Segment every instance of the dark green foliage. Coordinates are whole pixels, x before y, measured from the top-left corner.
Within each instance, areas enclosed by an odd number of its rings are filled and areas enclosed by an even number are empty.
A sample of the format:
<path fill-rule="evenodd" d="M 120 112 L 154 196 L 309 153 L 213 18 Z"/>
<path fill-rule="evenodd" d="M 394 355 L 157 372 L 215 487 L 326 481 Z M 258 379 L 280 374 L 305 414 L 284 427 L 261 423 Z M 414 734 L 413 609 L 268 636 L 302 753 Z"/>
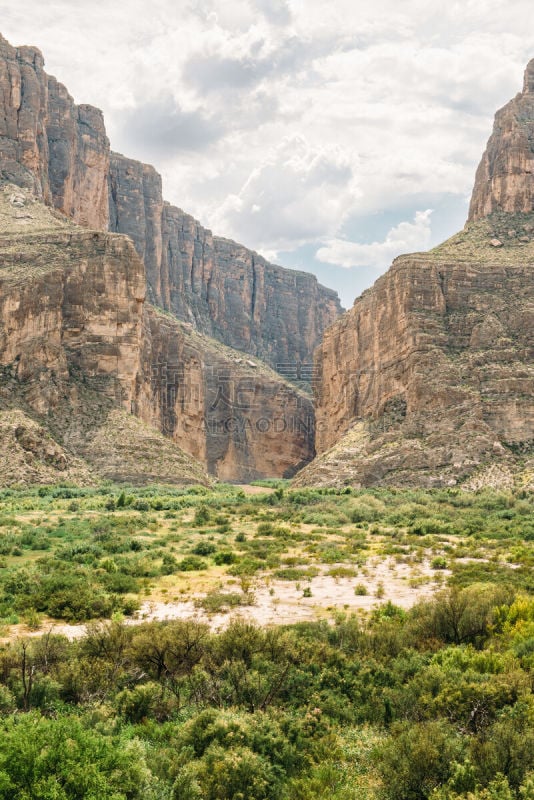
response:
<path fill-rule="evenodd" d="M 199 556 L 208 556 L 216 552 L 216 546 L 211 542 L 205 541 L 201 541 L 193 548 L 192 553 Z"/>
<path fill-rule="evenodd" d="M 127 624 L 120 619 L 89 624 L 86 636 L 72 641 L 50 632 L 46 621 L 41 638 L 13 638 L 0 647 L 0 799 L 42 800 L 343 800 L 531 800 L 534 796 L 534 623 L 533 582 L 534 500 L 530 494 L 487 491 L 468 495 L 458 490 L 297 490 L 277 485 L 276 494 L 246 496 L 236 487 L 178 489 L 167 487 L 81 489 L 66 486 L 0 491 L 0 609 L 8 638 L 11 624 L 48 616 L 83 621 L 132 611 L 154 584 L 172 589 L 198 582 L 188 571 L 206 570 L 198 585 L 216 577 L 197 604 L 198 612 L 228 613 L 226 628 L 217 634 L 196 620 Z M 366 590 L 367 567 L 382 556 L 409 569 L 425 564 L 424 580 L 442 579 L 438 591 L 409 610 L 387 601 L 360 616 L 329 610 L 329 619 L 264 629 L 230 616 L 232 609 L 244 617 L 265 576 L 302 581 L 299 594 L 320 603 L 319 591 L 306 582 L 320 571 L 350 585 L 350 592 Z M 228 591 L 220 573 L 237 576 Z"/>
<path fill-rule="evenodd" d="M 0 746 L 0 799 L 5 800 L 76 800 L 83 798 L 94 800 L 144 800 L 156 785 L 146 765 L 143 746 L 91 731 L 74 717 L 65 716 L 59 719 L 47 719 L 36 714 L 12 717 L 4 722 Z"/>
<path fill-rule="evenodd" d="M 220 565 L 227 565 L 235 563 L 237 559 L 236 554 L 230 551 L 218 551 L 214 556 L 214 560 L 215 564 Z"/>
<path fill-rule="evenodd" d="M 186 572 L 191 571 L 197 571 L 202 570 L 207 568 L 207 563 L 203 560 L 195 555 L 191 555 L 178 562 L 177 566 L 177 570 Z"/>
<path fill-rule="evenodd" d="M 431 795 L 432 791 L 449 780 L 453 773 L 455 765 L 463 760 L 465 745 L 459 735 L 452 726 L 441 720 L 423 723 L 397 725 L 392 728 L 390 737 L 380 752 L 379 771 L 384 782 L 384 797 L 388 800 L 427 800 Z"/>

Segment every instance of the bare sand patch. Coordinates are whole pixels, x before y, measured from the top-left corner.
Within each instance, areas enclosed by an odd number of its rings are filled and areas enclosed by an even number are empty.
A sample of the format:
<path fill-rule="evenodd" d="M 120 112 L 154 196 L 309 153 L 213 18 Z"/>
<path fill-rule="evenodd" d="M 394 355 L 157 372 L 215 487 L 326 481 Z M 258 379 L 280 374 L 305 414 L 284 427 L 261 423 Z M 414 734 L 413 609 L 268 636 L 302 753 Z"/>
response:
<path fill-rule="evenodd" d="M 297 581 L 281 580 L 266 574 L 255 578 L 252 586 L 253 604 L 232 609 L 227 612 L 209 613 L 196 605 L 207 593 L 198 592 L 181 600 L 162 600 L 161 596 L 144 602 L 135 617 L 125 619 L 126 624 L 179 619 L 193 619 L 208 623 L 213 630 L 221 630 L 237 617 L 261 625 L 280 625 L 322 619 L 333 619 L 337 612 L 367 612 L 388 601 L 406 610 L 418 601 L 431 596 L 451 572 L 444 570 L 432 570 L 428 561 L 415 565 L 398 562 L 392 557 L 369 559 L 364 569 L 360 569 L 355 577 L 337 577 L 328 573 L 347 564 L 320 565 L 318 576 Z M 86 624 L 69 624 L 47 620 L 38 631 L 29 630 L 23 625 L 12 626 L 8 635 L 0 641 L 8 641 L 21 636 L 38 636 L 49 632 L 63 635 L 70 639 L 82 638 L 86 630 Z M 234 592 L 238 591 L 236 579 L 224 576 L 219 583 L 219 592 Z M 367 594 L 355 594 L 356 586 L 364 586 Z"/>

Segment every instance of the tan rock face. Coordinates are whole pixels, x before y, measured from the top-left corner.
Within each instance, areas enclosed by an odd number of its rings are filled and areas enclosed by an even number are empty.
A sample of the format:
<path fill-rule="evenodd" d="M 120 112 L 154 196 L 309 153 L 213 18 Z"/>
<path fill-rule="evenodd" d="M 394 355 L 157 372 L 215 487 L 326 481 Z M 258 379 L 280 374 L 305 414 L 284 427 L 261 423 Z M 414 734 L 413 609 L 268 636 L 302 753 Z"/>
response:
<path fill-rule="evenodd" d="M 102 112 L 89 105 L 76 106 L 64 86 L 49 76 L 48 81 L 48 114 L 46 126 L 49 155 L 48 177 L 53 204 L 80 225 L 97 230 L 107 230 L 109 225 L 108 195 L 109 149 Z"/>
<path fill-rule="evenodd" d="M 119 400 L 128 411 L 135 398 L 143 329 L 143 311 L 145 292 L 145 277 L 143 265 L 127 237 L 88 231 L 55 221 L 50 214 L 48 230 L 34 232 L 25 228 L 0 235 L 0 364 L 20 385 L 29 406 L 40 414 L 52 412 L 66 383 L 76 374 L 87 388 L 93 387 L 111 401 Z M 32 215 L 30 228 L 40 225 L 35 216 L 50 213 L 28 200 L 27 213 Z M 10 189 L 3 191 L 4 200 Z"/>
<path fill-rule="evenodd" d="M 313 412 L 311 400 L 258 361 L 246 361 L 243 355 L 205 337 L 189 326 L 145 304 L 145 268 L 127 236 L 83 230 L 32 199 L 30 191 L 7 187 L 0 191 L 0 356 L 0 409 L 30 415 L 53 435 L 56 445 L 49 450 L 60 472 L 62 459 L 81 457 L 101 476 L 132 481 L 206 482 L 206 475 L 198 463 L 225 480 L 246 480 L 290 474 L 313 456 Z M 25 446 L 32 438 L 21 434 L 13 443 L 12 454 L 35 452 Z M 50 476 L 51 469 L 34 466 L 27 476 Z M 40 448 L 34 459 L 47 460 L 46 448 Z"/>
<path fill-rule="evenodd" d="M 224 480 L 245 482 L 264 477 L 290 477 L 313 457 L 314 451 L 314 414 L 311 399 L 259 362 L 245 360 L 240 353 L 223 346 L 194 331 L 191 327 L 167 316 L 149 306 L 147 310 L 149 327 L 145 373 L 150 370 L 150 395 L 144 407 L 143 416 L 155 424 L 184 450 L 206 465 L 209 472 Z"/>
<path fill-rule="evenodd" d="M 303 362 L 311 365 L 314 349 L 321 340 L 323 332 L 339 315 L 341 307 L 336 293 L 320 285 L 312 274 L 285 269 L 271 264 L 256 253 L 232 241 L 214 236 L 191 216 L 162 201 L 160 176 L 150 167 L 112 152 L 110 182 L 110 229 L 130 235 L 146 265 L 150 301 L 192 324 L 197 330 L 230 346 L 261 358 L 290 378 Z"/>
<path fill-rule="evenodd" d="M 295 479 L 297 484 L 322 484 L 450 486 L 465 483 L 469 488 L 499 484 L 499 474 L 508 476 L 503 485 L 531 485 L 531 464 L 534 448 L 534 59 L 526 69 L 523 92 L 496 114 L 494 130 L 477 172 L 468 222 L 463 231 L 429 253 L 402 257 L 326 332 L 323 344 L 316 350 L 316 446 L 319 456 Z"/>
<path fill-rule="evenodd" d="M 0 482 L 2 486 L 37 484 L 52 484 L 64 481 L 81 484 L 90 484 L 96 482 L 96 476 L 88 469 L 87 464 L 64 449 L 52 438 L 49 431 L 18 409 L 0 410 Z"/>
<path fill-rule="evenodd" d="M 12 48 L 0 35 L 0 178 L 32 189 L 34 193 L 84 227 L 128 234 L 145 264 L 150 301 L 193 325 L 201 332 L 262 359 L 292 378 L 302 363 L 310 365 L 325 328 L 341 313 L 341 307 L 336 293 L 320 285 L 313 275 L 279 268 L 240 245 L 214 236 L 189 215 L 163 201 L 161 179 L 154 168 L 113 153 L 111 157 L 102 114 L 98 109 L 85 105 L 76 106 L 64 86 L 45 73 L 42 53 L 33 47 Z"/>
<path fill-rule="evenodd" d="M 320 286 L 313 276 L 276 267 L 238 244 L 214 237 L 189 215 L 163 202 L 160 175 L 152 168 L 113 153 L 112 161 L 101 112 L 89 106 L 75 106 L 65 87 L 44 72 L 42 54 L 34 48 L 13 48 L 0 36 L 0 185 L 16 184 L 0 191 L 0 201 L 6 212 L 0 220 L 0 407 L 16 403 L 45 423 L 64 446 L 94 464 L 102 475 L 139 480 L 141 472 L 126 453 L 135 451 L 111 436 L 117 409 L 155 427 L 216 474 L 230 481 L 289 474 L 313 455 L 313 411 L 309 399 L 264 366 L 209 340 L 205 334 L 264 359 L 296 379 L 301 362 L 309 362 L 324 329 L 341 311 L 337 294 Z M 162 440 L 121 419 L 117 424 L 145 455 L 145 474 L 161 480 L 155 453 Z M 145 289 L 149 300 L 189 323 L 184 326 L 145 307 Z M 32 195 L 66 215 L 63 220 L 32 199 Z M 165 459 L 183 480 L 184 472 L 166 450 Z M 105 465 L 105 442 L 109 442 L 109 464 Z M 71 221 L 101 233 L 77 229 Z M 127 236 L 106 235 L 107 228 Z"/>
<path fill-rule="evenodd" d="M 130 237 L 145 264 L 150 298 L 152 302 L 161 297 L 161 270 L 163 241 L 162 236 L 162 220 L 163 206 L 161 177 L 153 167 L 112 153 L 110 162 L 109 191 L 110 230 L 120 232 Z"/>
<path fill-rule="evenodd" d="M 496 113 L 494 128 L 477 171 L 469 213 L 469 221 L 480 219 L 495 211 L 518 212 L 531 212 L 534 208 L 534 59 L 528 64 L 525 74 L 523 91 Z"/>
<path fill-rule="evenodd" d="M 354 307 L 329 329 L 316 354 L 316 414 L 318 459 L 299 476 L 298 483 L 445 485 L 453 485 L 495 459 L 513 460 L 516 454 L 531 452 L 534 437 L 534 252 L 522 251 L 529 262 L 514 263 L 508 254 L 499 251 L 500 263 L 447 260 L 448 252 L 441 253 L 437 252 L 399 257 L 385 276 L 355 302 Z"/>
<path fill-rule="evenodd" d="M 102 115 L 99 110 L 87 105 L 76 106 L 64 86 L 45 73 L 43 56 L 38 49 L 27 47 L 13 48 L 0 35 L 0 176 L 5 180 L 31 188 L 36 195 L 59 209 L 80 224 L 91 228 L 107 230 L 109 217 L 108 200 L 109 148 Z"/>

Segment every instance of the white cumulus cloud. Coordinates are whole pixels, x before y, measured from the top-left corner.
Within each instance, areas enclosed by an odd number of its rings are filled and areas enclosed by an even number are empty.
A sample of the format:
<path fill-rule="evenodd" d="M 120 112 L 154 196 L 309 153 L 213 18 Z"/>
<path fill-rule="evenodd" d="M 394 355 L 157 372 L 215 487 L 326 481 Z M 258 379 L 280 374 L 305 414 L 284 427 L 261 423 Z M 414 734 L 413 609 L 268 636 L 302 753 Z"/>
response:
<path fill-rule="evenodd" d="M 338 239 L 332 239 L 317 251 L 316 257 L 320 261 L 348 268 L 360 266 L 370 266 L 379 269 L 384 269 L 397 255 L 429 249 L 431 239 L 431 208 L 423 211 L 417 211 L 412 222 L 404 221 L 389 230 L 384 241 L 367 244 Z"/>
<path fill-rule="evenodd" d="M 286 137 L 249 176 L 239 193 L 230 195 L 216 213 L 213 226 L 227 235 L 263 249 L 280 250 L 328 235 L 334 235 L 353 206 L 359 193 L 351 163 L 343 152 L 335 148 L 311 147 L 303 136 Z"/>

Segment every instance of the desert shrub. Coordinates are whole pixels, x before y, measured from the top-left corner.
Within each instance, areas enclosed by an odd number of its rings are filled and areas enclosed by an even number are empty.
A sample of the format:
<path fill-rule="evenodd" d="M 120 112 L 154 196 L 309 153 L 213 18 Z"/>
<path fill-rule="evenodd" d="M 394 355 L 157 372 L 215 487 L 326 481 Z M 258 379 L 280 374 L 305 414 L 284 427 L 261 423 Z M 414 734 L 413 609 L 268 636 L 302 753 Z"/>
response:
<path fill-rule="evenodd" d="M 102 800 L 144 800 L 151 791 L 151 777 L 145 761 L 143 749 L 140 745 L 131 746 L 123 741 L 86 729 L 80 721 L 73 717 L 50 719 L 32 713 L 7 719 L 3 724 L 3 734 L 0 741 L 0 796 L 2 800 L 41 798 L 64 800 L 76 800 L 82 796 L 98 798 Z"/>
<path fill-rule="evenodd" d="M 504 709 L 499 718 L 485 733 L 484 737 L 473 739 L 471 747 L 471 757 L 479 779 L 483 785 L 489 783 L 495 775 L 500 773 L 506 777 L 512 789 L 516 792 L 527 776 L 534 768 L 534 706 L 531 700 L 526 698 L 518 701 L 515 705 Z"/>
<path fill-rule="evenodd" d="M 377 766 L 383 781 L 383 796 L 389 800 L 426 800 L 436 788 L 447 782 L 453 772 L 455 763 L 463 761 L 465 754 L 465 748 L 461 738 L 450 725 L 443 721 L 435 721 L 421 724 L 398 724 L 393 727 L 389 738 L 381 749 Z"/>
<path fill-rule="evenodd" d="M 238 606 L 249 605 L 254 601 L 252 595 L 238 592 L 212 592 L 195 602 L 195 606 L 202 608 L 206 611 L 213 613 L 224 611 Z"/>
<path fill-rule="evenodd" d="M 249 557 L 246 557 L 241 559 L 236 563 L 232 565 L 230 569 L 228 570 L 229 574 L 237 577 L 245 575 L 252 576 L 262 568 L 262 562 L 257 559 Z"/>
<path fill-rule="evenodd" d="M 177 569 L 180 571 L 198 571 L 203 570 L 207 568 L 207 563 L 202 559 L 194 555 L 188 555 L 177 564 Z"/>
<path fill-rule="evenodd" d="M 290 567 L 284 567 L 276 570 L 274 574 L 278 578 L 282 580 L 300 581 L 315 577 L 319 574 L 319 570 L 314 567 L 306 567 L 302 568 Z"/>
<path fill-rule="evenodd" d="M 126 689 L 117 694 L 116 703 L 118 714 L 128 722 L 139 723 L 148 718 L 162 721 L 169 718 L 176 709 L 176 701 L 165 692 L 161 684 L 154 682 L 147 682 L 130 689 Z"/>
<path fill-rule="evenodd" d="M 236 562 L 237 558 L 236 554 L 231 551 L 220 551 L 216 552 L 213 559 L 216 565 L 227 565 L 232 564 Z"/>
<path fill-rule="evenodd" d="M 330 569 L 329 569 L 327 574 L 332 577 L 337 578 L 354 578 L 357 574 L 357 570 L 352 567 L 339 565 Z"/>
<path fill-rule="evenodd" d="M 192 553 L 198 556 L 208 556 L 216 552 L 216 546 L 212 542 L 206 541 L 201 541 L 196 544 L 192 550 Z"/>
<path fill-rule="evenodd" d="M 200 505 L 195 512 L 193 521 L 195 526 L 201 526 L 206 524 L 210 519 L 210 513 L 209 508 L 205 505 Z"/>
<path fill-rule="evenodd" d="M 167 575 L 174 574 L 179 568 L 178 560 L 176 558 L 172 553 L 164 553 L 162 558 L 161 573 L 163 575 Z"/>
<path fill-rule="evenodd" d="M 446 642 L 455 644 L 470 643 L 476 644 L 482 642 L 488 635 L 498 607 L 502 605 L 507 605 L 513 600 L 509 590 L 489 584 L 477 584 L 463 589 L 453 587 L 438 593 L 433 601 L 420 604 L 414 608 L 413 615 L 417 617 L 421 632 L 429 636 L 436 636 Z"/>
<path fill-rule="evenodd" d="M 350 515 L 350 520 L 352 523 L 371 522 L 379 521 L 381 514 L 379 510 L 366 504 L 361 504 L 351 510 Z"/>

